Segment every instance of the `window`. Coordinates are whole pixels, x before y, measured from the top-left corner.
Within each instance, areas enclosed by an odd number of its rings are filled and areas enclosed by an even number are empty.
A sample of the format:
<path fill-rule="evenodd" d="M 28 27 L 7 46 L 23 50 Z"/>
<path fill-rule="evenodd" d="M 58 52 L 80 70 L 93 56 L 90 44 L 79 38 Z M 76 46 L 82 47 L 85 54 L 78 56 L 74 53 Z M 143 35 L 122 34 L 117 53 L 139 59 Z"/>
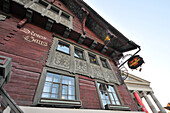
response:
<path fill-rule="evenodd" d="M 34 105 L 52 106 L 59 107 L 69 107 L 77 108 L 81 107 L 82 103 L 80 99 L 79 93 L 78 76 L 74 74 L 71 74 L 68 72 L 60 70 L 47 67 L 44 67 L 36 92 L 34 100 Z"/>
<path fill-rule="evenodd" d="M 65 42 L 61 42 L 59 41 L 57 49 L 58 50 L 65 53 L 69 54 L 70 53 L 69 50 L 69 44 L 63 43 Z"/>
<path fill-rule="evenodd" d="M 84 51 L 79 49 L 75 48 L 74 56 L 81 59 L 85 59 L 84 56 Z"/>
<path fill-rule="evenodd" d="M 69 20 L 69 18 L 70 16 L 62 12 L 61 16 L 68 20 Z"/>
<path fill-rule="evenodd" d="M 115 90 L 113 86 L 108 85 L 101 83 L 97 83 L 99 91 L 99 92 L 103 106 L 104 109 L 107 104 L 117 105 L 121 105 L 120 101 Z"/>
<path fill-rule="evenodd" d="M 107 59 L 100 58 L 101 62 L 103 67 L 108 68 L 109 68 L 108 64 L 106 60 Z"/>
<path fill-rule="evenodd" d="M 98 64 L 97 60 L 96 55 L 89 54 L 89 57 L 90 63 Z"/>
<path fill-rule="evenodd" d="M 59 99 L 71 100 L 75 100 L 75 93 L 74 78 L 72 77 L 61 75 L 56 74 L 48 72 L 47 73 L 47 74 L 44 86 L 42 96 L 40 97 L 44 98 Z"/>

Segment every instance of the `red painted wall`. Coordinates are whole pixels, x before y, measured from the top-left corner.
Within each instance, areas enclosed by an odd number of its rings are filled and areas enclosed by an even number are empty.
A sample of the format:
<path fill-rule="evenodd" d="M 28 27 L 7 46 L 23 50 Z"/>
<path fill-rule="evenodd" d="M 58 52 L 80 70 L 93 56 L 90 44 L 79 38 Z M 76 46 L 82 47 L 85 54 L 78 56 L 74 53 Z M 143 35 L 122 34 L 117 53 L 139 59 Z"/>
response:
<path fill-rule="evenodd" d="M 34 94 L 36 90 L 40 75 L 41 72 L 47 58 L 47 55 L 52 41 L 52 37 L 51 33 L 47 32 L 47 31 L 35 26 L 28 23 L 22 28 L 20 29 L 17 28 L 17 23 L 21 20 L 19 20 L 14 17 L 11 18 L 6 20 L 2 22 L 0 22 L 0 55 L 6 56 L 12 58 L 12 71 L 10 83 L 8 83 L 5 87 L 5 88 L 9 94 L 14 100 L 17 104 L 22 105 L 31 105 L 34 97 Z M 22 30 L 27 30 L 27 32 L 25 31 Z"/>
<path fill-rule="evenodd" d="M 82 102 L 82 108 L 95 109 L 101 109 L 100 104 L 99 98 L 98 96 L 96 87 L 94 79 L 88 78 L 90 77 L 80 76 L 79 74 L 79 81 L 80 95 L 80 99 Z"/>
<path fill-rule="evenodd" d="M 134 100 L 132 98 L 130 93 L 125 84 L 118 86 L 117 87 L 118 91 L 124 104 L 124 105 L 128 105 L 130 107 L 131 111 L 138 111 L 138 109 L 135 103 L 134 104 Z"/>

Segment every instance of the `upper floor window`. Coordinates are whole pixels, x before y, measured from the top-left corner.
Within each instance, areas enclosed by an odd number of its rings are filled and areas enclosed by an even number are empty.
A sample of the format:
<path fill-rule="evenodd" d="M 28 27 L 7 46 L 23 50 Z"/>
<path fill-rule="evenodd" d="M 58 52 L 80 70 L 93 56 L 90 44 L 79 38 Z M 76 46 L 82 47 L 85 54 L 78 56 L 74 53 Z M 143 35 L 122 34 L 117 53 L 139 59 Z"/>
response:
<path fill-rule="evenodd" d="M 109 66 L 106 60 L 107 59 L 100 58 L 101 62 L 103 67 L 108 68 L 109 68 Z"/>
<path fill-rule="evenodd" d="M 116 92 L 113 86 L 108 85 L 101 83 L 97 83 L 99 91 L 99 92 L 101 99 L 103 107 L 104 109 L 107 104 L 117 105 L 121 105 L 120 101 Z"/>
<path fill-rule="evenodd" d="M 75 91 L 74 78 L 72 77 L 61 75 L 56 74 L 48 72 L 47 73 L 46 78 L 43 90 L 43 92 L 41 97 L 44 98 L 59 99 L 71 100 L 75 100 Z"/>
<path fill-rule="evenodd" d="M 90 63 L 98 64 L 98 62 L 96 56 L 96 55 L 89 54 L 89 57 Z"/>
<path fill-rule="evenodd" d="M 84 55 L 84 51 L 77 48 L 75 48 L 74 56 L 81 59 L 85 59 Z"/>
<path fill-rule="evenodd" d="M 58 50 L 65 53 L 69 54 L 70 52 L 69 44 L 67 44 L 63 42 L 59 41 L 57 49 Z"/>

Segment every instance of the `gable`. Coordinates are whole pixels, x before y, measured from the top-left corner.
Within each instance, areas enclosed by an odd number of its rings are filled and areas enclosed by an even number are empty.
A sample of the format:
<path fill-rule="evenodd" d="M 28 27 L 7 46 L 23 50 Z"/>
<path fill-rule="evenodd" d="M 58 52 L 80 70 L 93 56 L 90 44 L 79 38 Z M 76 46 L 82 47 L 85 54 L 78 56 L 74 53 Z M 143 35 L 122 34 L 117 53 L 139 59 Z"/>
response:
<path fill-rule="evenodd" d="M 125 72 L 122 72 L 122 78 L 123 76 L 128 78 L 125 79 L 125 83 L 128 84 L 137 84 L 146 85 L 150 85 L 150 82 L 145 80 L 141 78 Z"/>

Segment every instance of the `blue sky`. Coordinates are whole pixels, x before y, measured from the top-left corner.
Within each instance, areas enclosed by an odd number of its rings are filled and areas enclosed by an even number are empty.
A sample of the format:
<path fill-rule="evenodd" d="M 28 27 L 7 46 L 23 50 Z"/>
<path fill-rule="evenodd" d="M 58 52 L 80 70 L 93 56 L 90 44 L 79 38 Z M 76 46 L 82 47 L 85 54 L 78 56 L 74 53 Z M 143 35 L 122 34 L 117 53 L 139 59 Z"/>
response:
<path fill-rule="evenodd" d="M 134 41 L 136 43 L 141 46 L 141 50 L 139 54 L 144 58 L 145 63 L 142 67 L 142 72 L 135 70 L 133 71 L 129 70 L 130 73 L 140 77 L 151 82 L 151 86 L 156 96 L 162 105 L 165 107 L 170 100 L 170 92 L 169 88 L 170 76 L 170 40 L 170 0 L 83 0 L 88 4 L 106 20 L 123 34 L 129 39 Z"/>

